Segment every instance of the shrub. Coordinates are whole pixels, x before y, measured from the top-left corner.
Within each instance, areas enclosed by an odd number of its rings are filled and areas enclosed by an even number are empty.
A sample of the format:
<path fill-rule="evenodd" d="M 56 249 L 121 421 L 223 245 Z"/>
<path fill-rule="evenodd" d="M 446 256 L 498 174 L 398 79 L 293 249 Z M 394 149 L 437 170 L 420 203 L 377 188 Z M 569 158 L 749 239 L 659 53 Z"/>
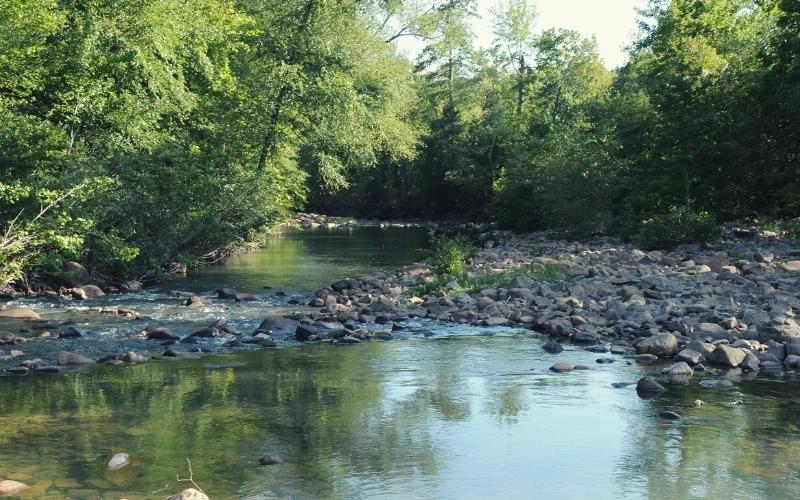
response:
<path fill-rule="evenodd" d="M 476 255 L 477 249 L 467 236 L 460 234 L 453 236 L 449 236 L 442 234 L 437 234 L 432 231 L 430 233 L 431 250 L 426 261 L 434 274 L 438 276 L 459 275 L 463 273 L 464 269 L 464 264 L 466 260 Z"/>
<path fill-rule="evenodd" d="M 673 207 L 669 212 L 656 215 L 642 222 L 640 229 L 636 238 L 637 244 L 646 249 L 667 249 L 685 243 L 707 243 L 720 237 L 721 230 L 715 219 L 707 212 L 694 212 L 685 208 Z"/>

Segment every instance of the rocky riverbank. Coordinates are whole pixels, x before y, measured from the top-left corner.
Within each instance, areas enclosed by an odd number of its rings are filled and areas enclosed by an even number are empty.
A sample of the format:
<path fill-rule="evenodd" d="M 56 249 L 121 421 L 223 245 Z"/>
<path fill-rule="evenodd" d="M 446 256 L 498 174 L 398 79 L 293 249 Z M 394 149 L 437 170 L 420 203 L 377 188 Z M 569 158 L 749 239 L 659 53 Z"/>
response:
<path fill-rule="evenodd" d="M 554 341 L 544 346 L 557 352 L 564 341 L 599 351 L 633 355 L 640 363 L 673 357 L 680 364 L 670 368 L 674 381 L 709 364 L 749 372 L 791 373 L 800 368 L 800 326 L 795 317 L 800 308 L 800 241 L 750 227 L 735 225 L 726 227 L 724 239 L 710 246 L 683 245 L 669 252 L 645 252 L 609 238 L 577 243 L 551 239 L 545 234 L 518 235 L 497 230 L 480 233 L 483 249 L 467 267 L 467 275 L 479 282 L 488 276 L 502 275 L 510 279 L 497 286 L 467 293 L 454 282 L 440 292 L 417 295 L 413 292 L 433 279 L 426 265 L 411 266 L 397 271 L 341 280 L 318 292 L 309 305 L 319 310 L 290 317 L 301 322 L 296 339 L 303 341 L 323 340 L 356 342 L 365 339 L 355 331 L 356 323 L 375 323 L 399 326 L 405 319 L 417 317 L 487 326 L 514 326 L 528 328 L 550 336 Z M 530 274 L 548 277 L 542 280 L 529 278 Z M 514 272 L 525 269 L 542 273 Z"/>
<path fill-rule="evenodd" d="M 322 214 L 306 213 L 296 213 L 285 224 L 285 226 L 309 229 L 326 228 L 353 228 L 357 227 L 406 228 L 410 227 L 435 229 L 440 228 L 450 228 L 468 230 L 486 230 L 491 225 L 451 220 L 442 220 L 436 221 L 417 219 L 388 220 L 384 219 L 360 219 L 349 217 L 339 217 Z"/>
<path fill-rule="evenodd" d="M 472 224 L 470 228 L 484 247 L 467 266 L 467 277 L 477 285 L 488 283 L 492 286 L 470 288 L 458 282 L 444 283 L 441 290 L 425 293 L 434 278 L 425 264 L 338 281 L 315 293 L 306 307 L 298 307 L 294 313 L 266 318 L 253 331 L 238 331 L 222 320 L 180 335 L 132 310 L 115 307 L 90 307 L 83 313 L 109 315 L 143 322 L 134 336 L 154 343 L 144 354 L 129 352 L 103 356 L 99 361 L 115 364 L 137 364 L 152 356 L 171 357 L 236 348 L 275 347 L 296 342 L 327 342 L 352 345 L 371 340 L 393 340 L 412 318 L 486 326 L 508 326 L 538 331 L 552 338 L 543 348 L 557 355 L 565 342 L 601 353 L 620 355 L 639 362 L 675 359 L 667 374 L 674 381 L 712 365 L 749 372 L 791 373 L 800 368 L 800 328 L 795 317 L 800 308 L 800 242 L 751 227 L 729 226 L 723 239 L 711 246 L 685 245 L 668 252 L 645 252 L 607 237 L 579 243 L 560 240 L 543 233 L 519 235 Z M 83 333 L 68 322 L 54 325 L 23 307 L 0 310 L 0 315 L 28 323 L 20 331 L 26 335 L 2 332 L 0 359 L 19 362 L 7 370 L 7 374 L 24 374 L 34 370 L 54 372 L 88 364 L 92 359 L 66 351 L 54 351 L 53 359 L 25 359 L 21 344 L 43 337 L 78 339 Z M 175 299 L 188 308 L 203 307 L 212 302 L 248 303 L 258 305 L 260 297 L 220 288 L 213 297 L 175 292 Z M 90 301 L 104 292 L 82 284 L 81 289 Z M 598 358 L 598 363 L 613 362 L 614 358 Z M 298 304 L 293 297 L 286 305 Z"/>

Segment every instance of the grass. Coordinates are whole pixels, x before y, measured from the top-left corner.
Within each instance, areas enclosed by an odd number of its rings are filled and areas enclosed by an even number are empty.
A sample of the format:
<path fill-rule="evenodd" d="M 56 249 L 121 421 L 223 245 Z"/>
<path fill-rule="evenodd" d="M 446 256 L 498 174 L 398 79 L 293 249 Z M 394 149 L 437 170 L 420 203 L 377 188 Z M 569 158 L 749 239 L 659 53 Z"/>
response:
<path fill-rule="evenodd" d="M 455 293 L 463 292 L 470 294 L 478 292 L 485 289 L 503 287 L 518 277 L 523 276 L 535 281 L 549 283 L 560 281 L 568 281 L 572 278 L 561 265 L 547 265 L 533 264 L 528 266 L 520 266 L 510 269 L 505 272 L 476 277 L 470 277 L 465 273 L 454 275 L 435 275 L 432 280 L 421 284 L 411 289 L 406 293 L 410 296 L 424 296 L 449 290 Z"/>

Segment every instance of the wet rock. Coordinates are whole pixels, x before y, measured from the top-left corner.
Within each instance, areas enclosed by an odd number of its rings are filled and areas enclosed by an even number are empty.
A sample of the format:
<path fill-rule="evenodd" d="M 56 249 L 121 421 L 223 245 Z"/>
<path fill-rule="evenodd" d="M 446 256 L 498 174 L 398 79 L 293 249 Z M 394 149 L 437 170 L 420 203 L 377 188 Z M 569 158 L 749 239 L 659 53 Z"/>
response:
<path fill-rule="evenodd" d="M 0 483 L 0 497 L 5 496 L 11 496 L 16 495 L 30 488 L 30 486 L 26 484 L 19 482 L 11 480 L 2 480 Z"/>
<path fill-rule="evenodd" d="M 615 388 L 623 388 L 628 387 L 635 384 L 636 383 L 630 382 L 615 382 L 617 383 L 612 383 L 611 386 Z"/>
<path fill-rule="evenodd" d="M 653 354 L 639 354 L 632 357 L 637 363 L 647 364 L 652 363 L 658 360 L 657 356 Z"/>
<path fill-rule="evenodd" d="M 194 295 L 187 298 L 184 302 L 184 306 L 191 307 L 201 307 L 207 304 L 207 301 L 201 296 Z"/>
<path fill-rule="evenodd" d="M 143 286 L 142 282 L 135 280 L 130 280 L 124 282 L 120 284 L 120 288 L 123 292 L 132 293 L 141 291 Z"/>
<path fill-rule="evenodd" d="M 348 335 L 339 339 L 339 342 L 345 344 L 357 344 L 362 343 L 362 340 L 354 336 Z"/>
<path fill-rule="evenodd" d="M 740 368 L 745 372 L 751 372 L 758 371 L 760 366 L 760 361 L 756 355 L 749 351 L 745 353 L 745 358 L 740 364 Z"/>
<path fill-rule="evenodd" d="M 31 310 L 27 308 L 19 307 L 10 307 L 12 308 L 0 309 L 0 318 L 9 318 L 30 321 L 36 320 L 40 320 L 41 318 L 36 312 Z"/>
<path fill-rule="evenodd" d="M 796 369 L 800 369 L 800 356 L 796 355 L 789 355 L 785 358 L 784 363 L 787 368 Z"/>
<path fill-rule="evenodd" d="M 170 496 L 166 500 L 209 500 L 209 497 L 203 493 L 193 488 L 188 488 L 179 493 Z"/>
<path fill-rule="evenodd" d="M 147 340 L 176 340 L 180 338 L 180 337 L 171 333 L 167 328 L 163 327 L 158 327 L 154 328 L 150 327 L 145 328 L 146 336 Z"/>
<path fill-rule="evenodd" d="M 710 362 L 729 367 L 737 367 L 745 360 L 746 354 L 744 350 L 728 346 L 728 345 L 721 344 L 717 346 L 717 348 L 706 356 Z"/>
<path fill-rule="evenodd" d="M 76 365 L 80 365 L 93 364 L 94 361 L 85 356 L 66 351 L 60 351 L 57 356 L 57 365 L 61 366 Z"/>
<path fill-rule="evenodd" d="M 279 457 L 272 455 L 268 454 L 263 456 L 259 459 L 259 463 L 264 466 L 271 465 L 273 465 L 281 463 L 281 461 Z"/>
<path fill-rule="evenodd" d="M 708 388 L 728 388 L 733 386 L 733 384 L 730 380 L 726 379 L 707 379 L 705 380 L 701 380 L 699 384 L 701 387 Z"/>
<path fill-rule="evenodd" d="M 577 371 L 582 371 L 591 370 L 591 367 L 581 364 L 577 364 L 572 368 Z"/>
<path fill-rule="evenodd" d="M 681 415 L 673 411 L 663 411 L 658 413 L 658 417 L 663 419 L 670 420 L 678 420 L 683 419 Z"/>
<path fill-rule="evenodd" d="M 616 361 L 612 358 L 599 358 L 594 361 L 599 364 L 610 364 L 615 362 Z"/>
<path fill-rule="evenodd" d="M 130 458 L 128 454 L 124 453 L 117 453 L 110 459 L 107 465 L 108 470 L 114 471 L 121 469 L 126 466 L 130 463 Z"/>
<path fill-rule="evenodd" d="M 681 361 L 673 364 L 665 370 L 665 373 L 670 376 L 692 376 L 694 373 L 693 369 L 685 362 Z"/>
<path fill-rule="evenodd" d="M 235 299 L 237 293 L 235 290 L 228 288 L 221 288 L 214 291 L 216 292 L 219 299 Z"/>
<path fill-rule="evenodd" d="M 637 382 L 636 389 L 637 393 L 641 398 L 645 399 L 654 397 L 666 391 L 667 389 L 650 377 L 644 377 Z"/>
<path fill-rule="evenodd" d="M 60 367 L 52 365 L 39 365 L 34 368 L 34 371 L 38 372 L 49 373 L 59 373 L 60 371 Z"/>
<path fill-rule="evenodd" d="M 317 336 L 318 331 L 314 328 L 309 325 L 299 324 L 296 328 L 295 333 L 295 337 L 297 341 L 303 342 L 307 341 L 313 337 Z"/>
<path fill-rule="evenodd" d="M 16 335 L 13 334 L 9 332 L 0 332 L 0 345 L 8 345 L 13 344 L 15 343 L 17 339 Z"/>
<path fill-rule="evenodd" d="M 564 362 L 558 362 L 550 367 L 549 370 L 558 373 L 565 373 L 573 371 L 575 368 L 574 366 L 568 363 Z"/>
<path fill-rule="evenodd" d="M 563 346 L 558 342 L 554 340 L 550 340 L 541 347 L 546 352 L 550 354 L 557 354 L 563 352 Z"/>
<path fill-rule="evenodd" d="M 637 354 L 651 354 L 660 357 L 672 356 L 678 352 L 678 343 L 676 337 L 669 333 L 658 333 L 639 342 L 635 347 Z"/>
<path fill-rule="evenodd" d="M 66 326 L 60 330 L 58 337 L 62 339 L 69 339 L 78 338 L 82 337 L 82 333 L 76 327 L 72 326 Z"/>
<path fill-rule="evenodd" d="M 130 351 L 132 352 L 128 352 L 121 357 L 121 361 L 132 364 L 138 364 L 146 362 L 149 359 L 137 353 Z"/>
<path fill-rule="evenodd" d="M 272 335 L 293 335 L 298 327 L 299 322 L 288 318 L 280 317 L 270 317 L 261 322 L 257 330 L 258 331 L 265 331 Z"/>
<path fill-rule="evenodd" d="M 220 336 L 220 330 L 216 327 L 210 326 L 194 332 L 189 337 L 196 338 L 212 338 Z"/>
<path fill-rule="evenodd" d="M 246 293 L 235 293 L 234 298 L 235 302 L 249 302 L 256 301 L 258 300 L 256 296 L 252 294 Z"/>
<path fill-rule="evenodd" d="M 682 349 L 676 356 L 676 360 L 685 362 L 689 364 L 694 365 L 700 363 L 703 357 L 701 353 L 688 349 Z"/>
<path fill-rule="evenodd" d="M 28 367 L 23 366 L 20 366 L 16 367 L 11 367 L 5 370 L 7 373 L 15 375 L 26 375 L 28 374 L 30 370 Z"/>

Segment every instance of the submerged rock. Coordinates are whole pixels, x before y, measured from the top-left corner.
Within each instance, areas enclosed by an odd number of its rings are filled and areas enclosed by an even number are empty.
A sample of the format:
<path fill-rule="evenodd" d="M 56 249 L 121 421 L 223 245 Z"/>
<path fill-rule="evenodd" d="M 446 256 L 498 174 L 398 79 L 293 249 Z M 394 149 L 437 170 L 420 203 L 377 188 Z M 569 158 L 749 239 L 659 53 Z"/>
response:
<path fill-rule="evenodd" d="M 558 362 L 550 367 L 549 370 L 558 373 L 564 373 L 573 371 L 576 367 L 565 362 Z"/>
<path fill-rule="evenodd" d="M 281 463 L 281 462 L 280 458 L 270 454 L 268 454 L 263 456 L 259 459 L 259 463 L 264 466 L 271 465 L 273 465 Z"/>
<path fill-rule="evenodd" d="M 66 351 L 62 351 L 58 353 L 56 363 L 61 366 L 72 365 L 83 365 L 95 363 L 93 360 L 85 356 Z"/>
<path fill-rule="evenodd" d="M 646 399 L 654 397 L 666 391 L 667 389 L 650 377 L 644 377 L 637 382 L 636 389 L 638 395 L 643 398 Z"/>
<path fill-rule="evenodd" d="M 552 354 L 556 354 L 560 353 L 564 350 L 562 345 L 558 342 L 554 340 L 550 340 L 541 347 L 546 352 Z"/>
<path fill-rule="evenodd" d="M 110 459 L 107 465 L 108 470 L 118 470 L 126 466 L 130 463 L 130 459 L 128 454 L 124 453 L 117 453 Z"/>
<path fill-rule="evenodd" d="M 17 481 L 11 480 L 2 480 L 0 483 L 0 496 L 10 496 L 15 495 L 24 491 L 30 488 L 30 486 L 26 484 Z"/>
<path fill-rule="evenodd" d="M 706 388 L 728 388 L 734 385 L 730 380 L 726 379 L 710 379 L 700 381 L 699 386 Z"/>
<path fill-rule="evenodd" d="M 679 420 L 683 417 L 681 415 L 673 411 L 663 411 L 658 413 L 658 417 L 663 419 L 670 420 Z"/>

